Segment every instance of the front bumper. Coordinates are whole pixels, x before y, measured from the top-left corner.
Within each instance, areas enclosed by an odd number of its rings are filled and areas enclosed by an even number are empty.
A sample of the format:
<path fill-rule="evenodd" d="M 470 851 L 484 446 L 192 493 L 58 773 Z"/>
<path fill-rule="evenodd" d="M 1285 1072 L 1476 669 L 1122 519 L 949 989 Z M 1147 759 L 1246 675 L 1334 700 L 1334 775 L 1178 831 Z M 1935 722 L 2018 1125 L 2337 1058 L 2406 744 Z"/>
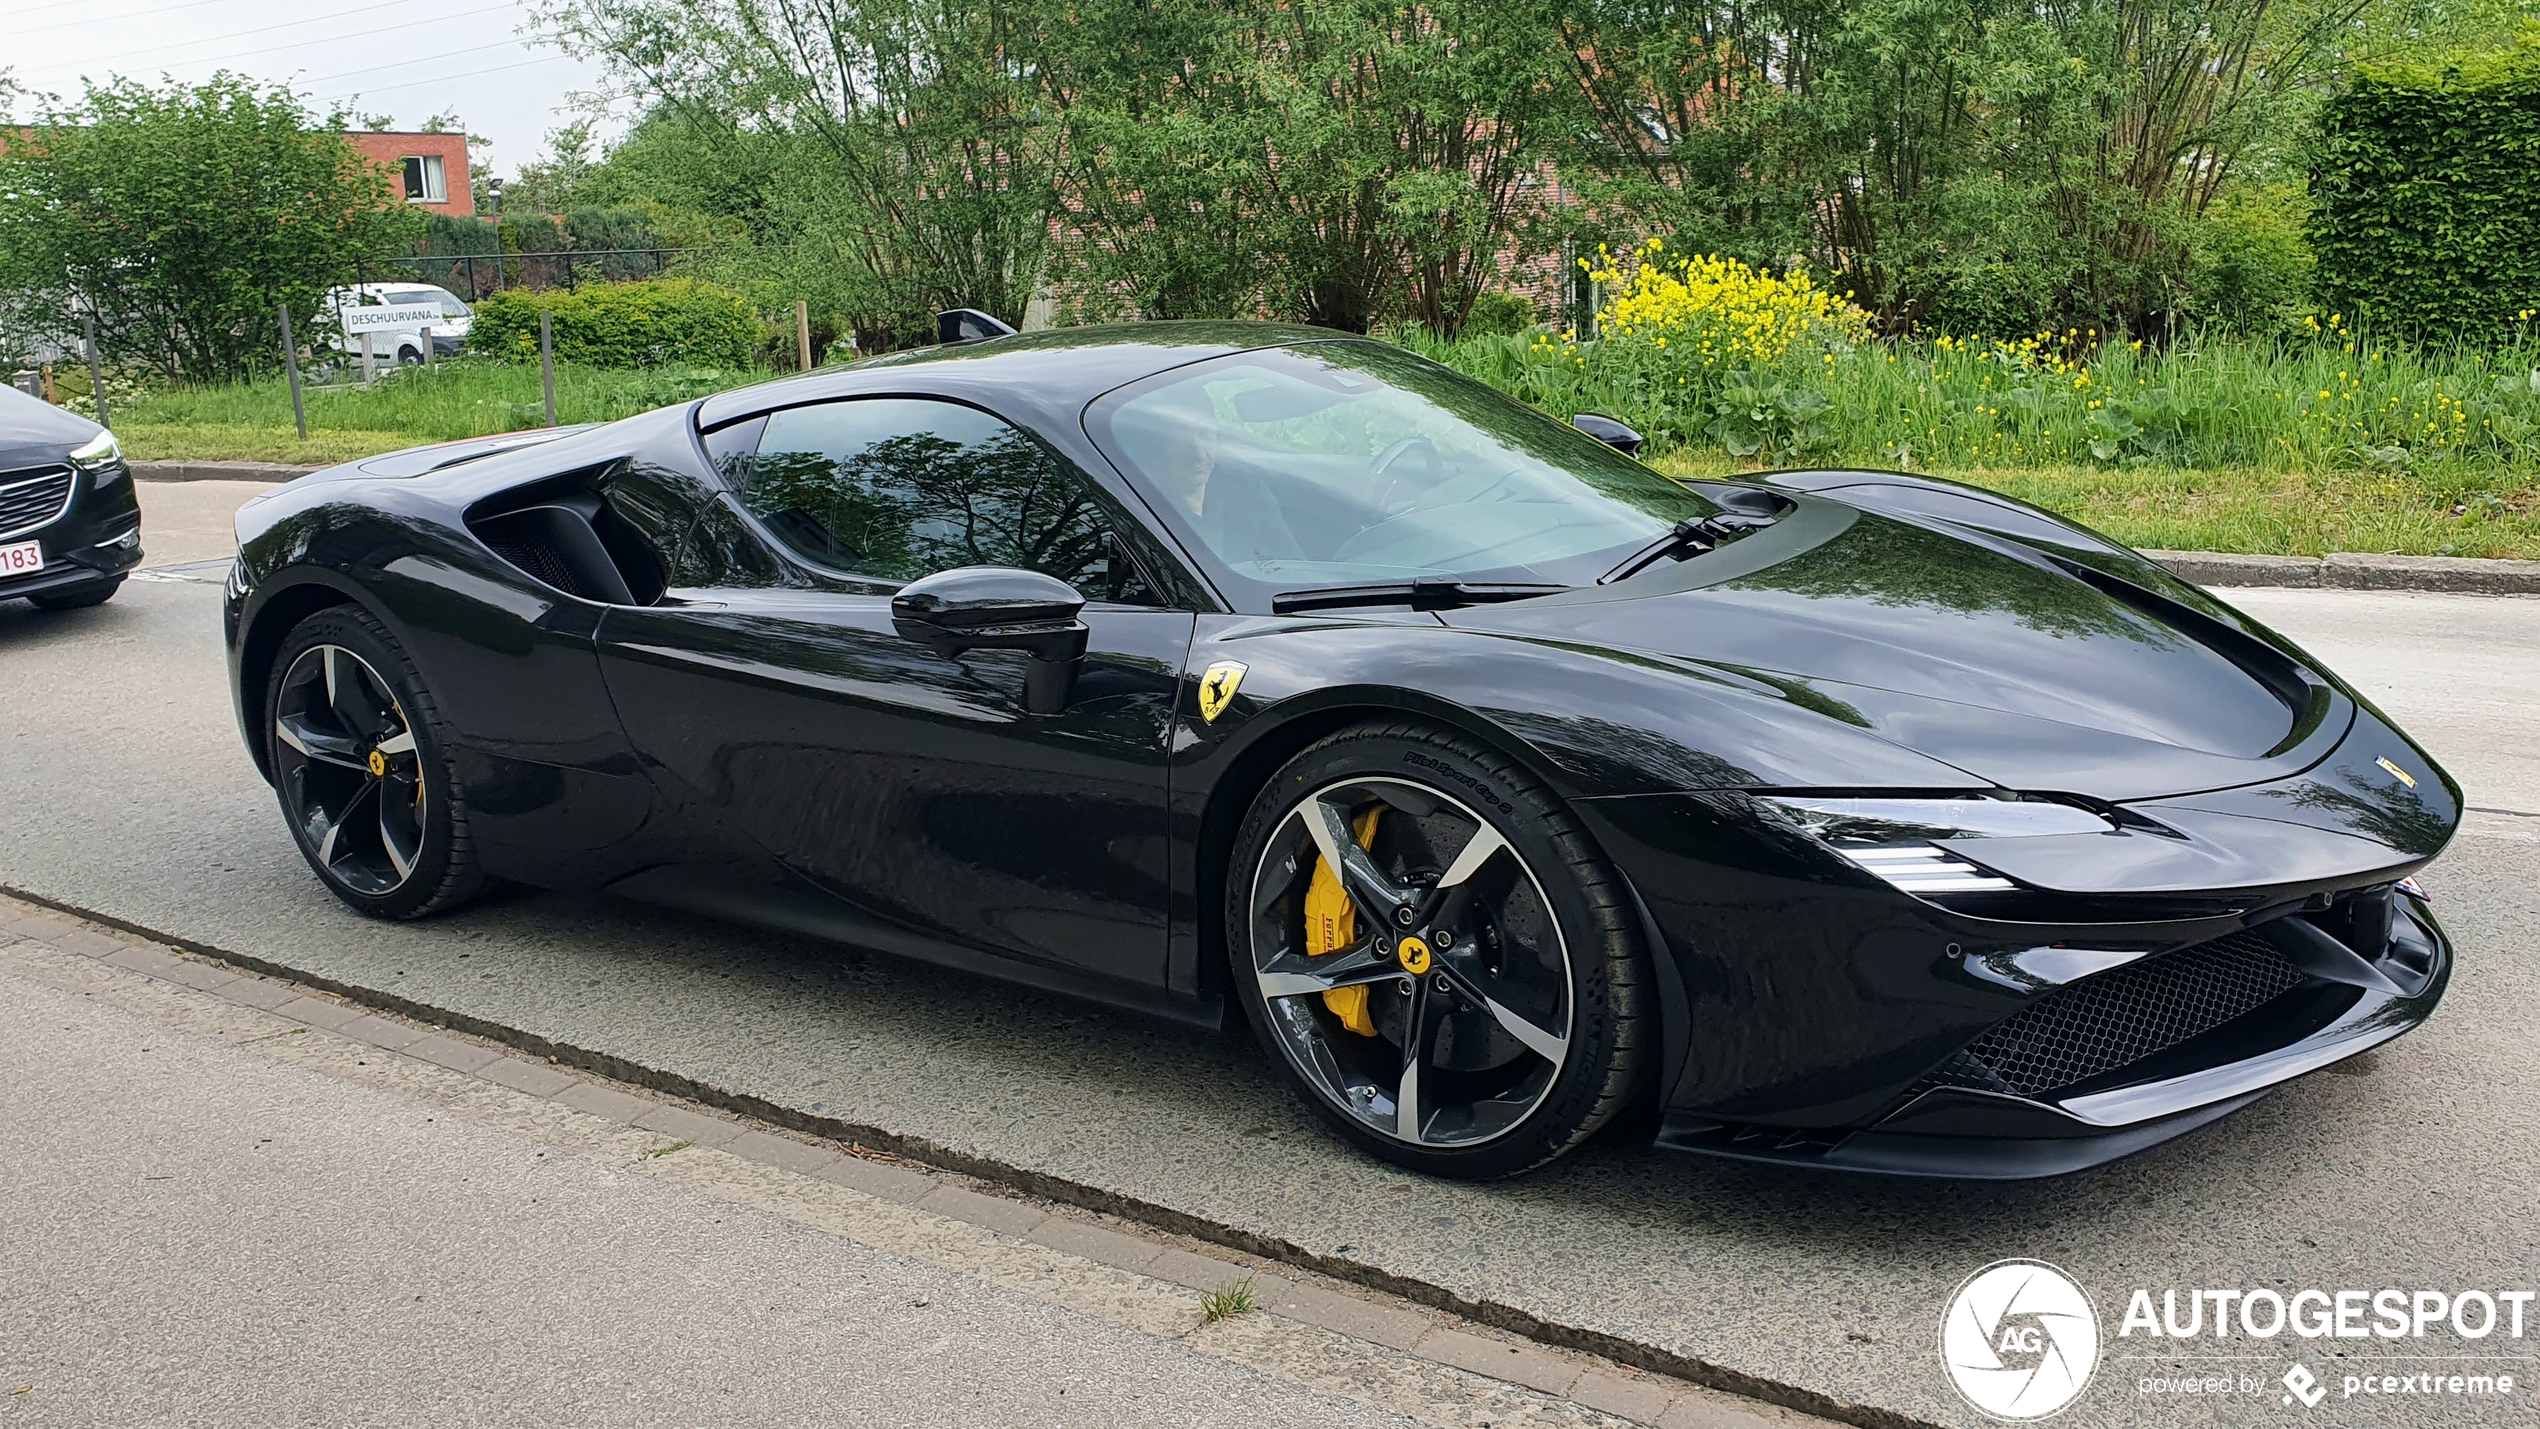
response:
<path fill-rule="evenodd" d="M 2441 998 L 2454 961 L 2451 943 L 2424 903 L 2403 897 L 2395 911 L 2392 947 L 2377 966 L 2396 988 L 2363 987 L 2293 966 L 2274 951 L 2262 928 L 2151 959 L 2058 989 L 1987 1032 L 1907 1090 L 1896 1109 L 1859 1129 L 1782 1129 L 1672 1113 L 1661 1127 L 1660 1145 L 1729 1158 L 1901 1175 L 1996 1180 L 2061 1175 L 2104 1164 L 2210 1124 L 2253 1102 L 2277 1086 L 2388 1042 L 2424 1022 Z M 2092 1071 L 2091 1052 L 2110 1065 Z"/>
<path fill-rule="evenodd" d="M 37 526 L 7 534 L 5 544 L 36 540 L 42 548 L 44 567 L 40 571 L 0 579 L 0 600 L 72 591 L 123 576 L 142 560 L 139 508 L 128 471 L 110 467 L 103 470 L 76 470 L 68 503 L 59 515 Z"/>
<path fill-rule="evenodd" d="M 1660 1072 L 1665 1145 L 1733 1157 L 1920 1175 L 2023 1177 L 2083 1169 L 2201 1126 L 2283 1082 L 2402 1034 L 2429 1016 L 2447 982 L 2454 951 L 2423 902 L 2390 891 L 2442 849 L 2461 817 L 2457 785 L 2371 711 L 2361 709 L 2340 744 L 2304 774 L 2239 788 L 2131 803 L 2115 833 L 1945 842 L 2004 891 L 1914 893 L 1877 878 L 1737 790 L 1579 798 L 1572 803 L 1640 899 L 1657 968 L 1666 1044 Z"/>

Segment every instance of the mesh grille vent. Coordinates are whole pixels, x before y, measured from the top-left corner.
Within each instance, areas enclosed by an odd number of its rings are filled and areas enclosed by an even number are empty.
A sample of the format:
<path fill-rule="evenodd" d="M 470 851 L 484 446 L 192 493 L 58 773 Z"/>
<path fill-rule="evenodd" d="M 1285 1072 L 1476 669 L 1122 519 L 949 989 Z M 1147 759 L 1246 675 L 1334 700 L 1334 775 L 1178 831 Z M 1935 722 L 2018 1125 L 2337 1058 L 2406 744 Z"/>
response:
<path fill-rule="evenodd" d="M 543 583 L 572 595 L 589 598 L 569 565 L 554 548 L 543 542 L 489 541 L 491 549 L 503 559 Z"/>
<path fill-rule="evenodd" d="M 12 534 L 48 523 L 64 512 L 71 490 L 74 474 L 66 467 L 50 470 L 23 470 L 0 472 L 0 534 Z"/>
<path fill-rule="evenodd" d="M 1985 1033 L 1941 1068 L 1932 1082 L 2037 1097 L 2047 1095 L 2161 1052 L 2258 1008 L 2298 984 L 2303 976 L 2258 935 L 2243 932 L 2097 975 L 2050 994 Z"/>

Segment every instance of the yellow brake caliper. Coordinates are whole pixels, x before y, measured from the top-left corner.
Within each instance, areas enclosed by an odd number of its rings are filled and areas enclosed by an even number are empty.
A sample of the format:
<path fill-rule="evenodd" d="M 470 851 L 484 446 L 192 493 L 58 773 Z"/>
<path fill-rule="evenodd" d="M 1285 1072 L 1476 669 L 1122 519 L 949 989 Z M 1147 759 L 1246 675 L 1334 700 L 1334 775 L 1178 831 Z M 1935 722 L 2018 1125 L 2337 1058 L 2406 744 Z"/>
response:
<path fill-rule="evenodd" d="M 1305 900 L 1306 953 L 1318 957 L 1347 948 L 1355 940 L 1355 911 L 1337 872 L 1316 855 L 1309 855 L 1315 862 Z M 1325 1003 L 1347 1029 L 1359 1035 L 1372 1037 L 1378 1034 L 1368 1011 L 1369 987 L 1360 985 L 1329 990 L 1321 994 Z M 1382 805 L 1371 806 L 1354 822 L 1353 831 L 1361 847 L 1371 847 Z"/>

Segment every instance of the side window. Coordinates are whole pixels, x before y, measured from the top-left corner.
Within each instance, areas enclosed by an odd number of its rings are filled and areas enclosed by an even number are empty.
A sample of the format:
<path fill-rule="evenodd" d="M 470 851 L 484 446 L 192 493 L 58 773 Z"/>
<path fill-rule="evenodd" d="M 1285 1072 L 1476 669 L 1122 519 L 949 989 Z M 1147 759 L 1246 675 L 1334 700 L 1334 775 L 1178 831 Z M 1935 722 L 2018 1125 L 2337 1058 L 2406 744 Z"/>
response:
<path fill-rule="evenodd" d="M 902 583 L 961 565 L 994 565 L 1036 570 L 1069 582 L 1095 601 L 1161 604 L 1125 554 L 1103 511 L 1073 474 L 1017 430 L 990 415 L 957 404 L 918 399 L 864 399 L 790 409 L 771 414 L 741 484 L 743 504 L 781 541 L 804 558 L 835 570 Z"/>

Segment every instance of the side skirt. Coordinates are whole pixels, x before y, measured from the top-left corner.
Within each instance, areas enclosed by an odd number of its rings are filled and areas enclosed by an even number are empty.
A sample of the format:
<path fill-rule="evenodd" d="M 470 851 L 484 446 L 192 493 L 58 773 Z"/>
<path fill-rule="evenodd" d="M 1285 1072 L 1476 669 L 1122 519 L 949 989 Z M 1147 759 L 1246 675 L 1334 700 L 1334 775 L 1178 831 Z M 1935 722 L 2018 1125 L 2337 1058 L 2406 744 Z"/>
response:
<path fill-rule="evenodd" d="M 1224 1025 L 1222 1002 L 1214 996 L 1182 998 L 1159 986 L 1149 987 L 949 943 L 865 917 L 835 900 L 793 888 L 741 882 L 711 870 L 664 865 L 609 884 L 606 892 L 716 919 L 814 938 L 991 978 L 1214 1032 Z"/>

